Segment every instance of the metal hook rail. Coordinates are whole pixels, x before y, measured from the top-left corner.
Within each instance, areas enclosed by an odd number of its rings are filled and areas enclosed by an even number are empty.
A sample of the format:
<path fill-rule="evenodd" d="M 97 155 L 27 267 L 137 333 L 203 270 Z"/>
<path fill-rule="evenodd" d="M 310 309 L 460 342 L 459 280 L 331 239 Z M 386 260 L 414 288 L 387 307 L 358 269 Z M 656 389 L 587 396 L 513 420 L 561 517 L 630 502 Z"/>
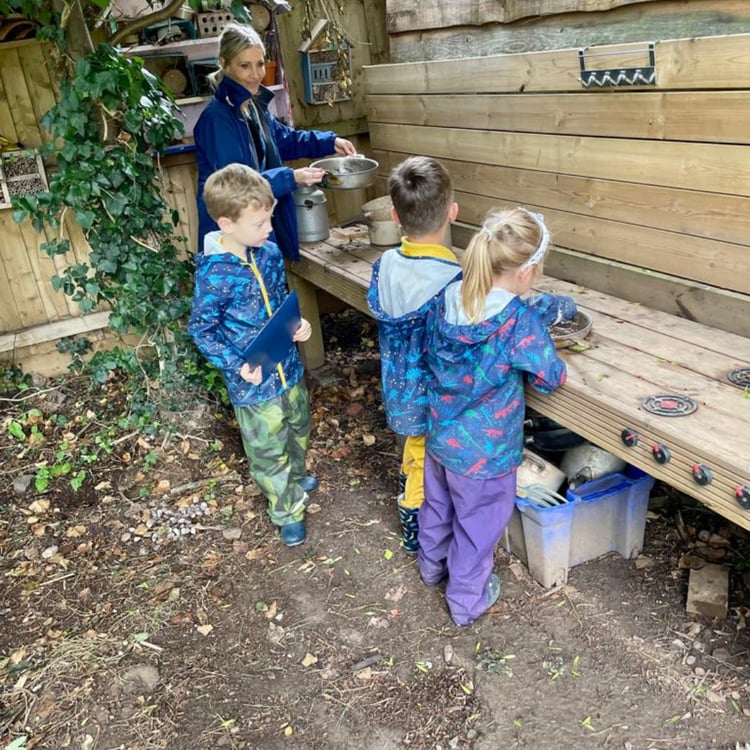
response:
<path fill-rule="evenodd" d="M 584 88 L 630 86 L 650 86 L 656 84 L 656 74 L 654 44 L 650 43 L 647 48 L 635 49 L 630 52 L 648 52 L 649 64 L 636 67 L 586 70 L 586 49 L 579 50 L 579 61 L 581 73 L 579 79 Z M 618 52 L 598 53 L 589 52 L 588 58 L 608 55 L 623 54 Z"/>

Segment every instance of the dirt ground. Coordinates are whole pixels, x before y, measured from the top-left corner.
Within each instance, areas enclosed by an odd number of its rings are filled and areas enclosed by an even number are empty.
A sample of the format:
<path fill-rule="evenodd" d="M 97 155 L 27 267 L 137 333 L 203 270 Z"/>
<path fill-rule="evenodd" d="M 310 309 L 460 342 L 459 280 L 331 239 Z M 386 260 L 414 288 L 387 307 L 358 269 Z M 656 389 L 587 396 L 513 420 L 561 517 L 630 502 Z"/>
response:
<path fill-rule="evenodd" d="M 115 383 L 87 395 L 74 378 L 3 394 L 0 483 L 0 688 L 0 747 L 6 749 L 155 750 L 253 749 L 326 750 L 497 750 L 501 748 L 745 749 L 750 736 L 750 667 L 748 661 L 748 539 L 739 529 L 658 485 L 653 493 L 643 554 L 634 562 L 613 554 L 571 569 L 567 586 L 546 590 L 530 578 L 521 564 L 500 549 L 496 559 L 504 590 L 499 604 L 472 626 L 459 630 L 449 619 L 441 590 L 422 586 L 414 559 L 400 551 L 395 503 L 398 451 L 380 406 L 376 334 L 369 319 L 354 313 L 330 317 L 326 326 L 329 365 L 321 378 L 310 381 L 314 427 L 309 467 L 322 479 L 308 518 L 308 543 L 290 550 L 282 546 L 263 512 L 264 503 L 246 477 L 238 436 L 225 409 L 195 408 L 182 415 L 176 434 L 151 438 L 104 429 L 118 402 Z M 689 567 L 700 555 L 732 565 L 729 617 L 723 622 L 687 615 L 685 605 Z M 40 460 L 59 467 L 61 434 L 79 465 L 89 456 L 89 474 L 78 491 L 70 489 L 70 473 L 52 477 L 44 494 L 22 480 L 38 473 Z"/>

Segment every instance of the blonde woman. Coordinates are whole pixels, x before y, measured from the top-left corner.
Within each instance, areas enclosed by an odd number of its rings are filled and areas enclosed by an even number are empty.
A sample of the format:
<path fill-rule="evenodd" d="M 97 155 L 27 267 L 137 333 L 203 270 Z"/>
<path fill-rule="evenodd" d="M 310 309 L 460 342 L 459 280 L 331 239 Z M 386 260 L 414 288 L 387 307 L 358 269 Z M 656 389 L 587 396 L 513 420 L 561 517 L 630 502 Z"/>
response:
<path fill-rule="evenodd" d="M 218 56 L 220 68 L 209 77 L 215 90 L 214 95 L 199 118 L 194 130 L 198 176 L 199 252 L 203 250 L 203 243 L 206 233 L 218 229 L 216 223 L 209 215 L 203 199 L 203 186 L 212 173 L 231 163 L 241 163 L 258 171 L 267 179 L 278 202 L 273 219 L 273 238 L 286 257 L 296 261 L 299 255 L 296 215 L 292 194 L 298 185 L 314 185 L 322 180 L 325 171 L 308 167 L 293 169 L 284 165 L 286 161 L 302 158 L 315 159 L 333 154 L 350 155 L 356 152 L 352 143 L 339 137 L 333 132 L 295 130 L 278 121 L 268 109 L 274 93 L 262 84 L 266 60 L 264 42 L 251 26 L 230 23 L 220 34 Z"/>
<path fill-rule="evenodd" d="M 539 313 L 527 306 L 522 299 L 540 276 L 550 237 L 541 216 L 520 208 L 491 212 L 462 257 L 463 279 L 449 284 L 426 318 L 426 360 L 433 376 L 428 385 L 428 416 L 425 469 L 425 499 L 419 511 L 419 571 L 426 585 L 435 585 L 448 577 L 445 596 L 453 621 L 460 626 L 468 625 L 493 605 L 500 594 L 500 580 L 492 571 L 494 551 L 513 510 L 516 494 L 516 470 L 522 459 L 525 382 L 545 394 L 565 383 L 566 369 Z"/>

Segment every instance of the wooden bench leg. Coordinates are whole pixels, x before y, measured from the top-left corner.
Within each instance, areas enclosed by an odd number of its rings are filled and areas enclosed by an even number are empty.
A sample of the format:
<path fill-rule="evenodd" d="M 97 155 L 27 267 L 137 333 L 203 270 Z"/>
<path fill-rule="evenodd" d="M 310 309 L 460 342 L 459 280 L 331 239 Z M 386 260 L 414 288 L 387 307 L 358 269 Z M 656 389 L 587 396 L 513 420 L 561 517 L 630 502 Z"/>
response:
<path fill-rule="evenodd" d="M 297 292 L 301 315 L 310 322 L 312 329 L 311 337 L 305 342 L 299 343 L 304 363 L 310 371 L 322 366 L 325 361 L 325 357 L 317 298 L 317 288 L 306 280 L 297 275 L 292 271 L 288 275 L 291 286 Z"/>

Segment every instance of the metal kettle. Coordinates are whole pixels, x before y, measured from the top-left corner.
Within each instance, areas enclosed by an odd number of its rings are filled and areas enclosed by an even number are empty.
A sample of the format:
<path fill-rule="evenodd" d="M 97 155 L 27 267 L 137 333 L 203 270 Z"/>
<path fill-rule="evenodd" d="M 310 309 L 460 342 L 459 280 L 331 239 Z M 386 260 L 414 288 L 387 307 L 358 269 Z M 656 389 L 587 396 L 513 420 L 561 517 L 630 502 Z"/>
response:
<path fill-rule="evenodd" d="M 325 194 L 320 188 L 313 186 L 299 186 L 293 193 L 296 214 L 299 242 L 313 242 L 325 240 L 329 237 L 329 225 Z"/>

